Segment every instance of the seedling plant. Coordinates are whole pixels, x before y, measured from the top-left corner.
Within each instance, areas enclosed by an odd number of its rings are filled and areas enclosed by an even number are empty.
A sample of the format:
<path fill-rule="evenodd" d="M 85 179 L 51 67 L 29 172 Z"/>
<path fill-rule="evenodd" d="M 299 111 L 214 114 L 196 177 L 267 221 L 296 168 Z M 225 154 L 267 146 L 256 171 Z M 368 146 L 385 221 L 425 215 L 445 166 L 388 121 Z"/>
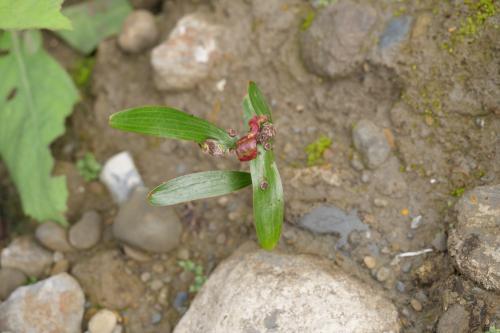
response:
<path fill-rule="evenodd" d="M 154 188 L 148 195 L 149 202 L 155 206 L 167 206 L 199 199 L 224 195 L 251 185 L 253 192 L 253 208 L 254 222 L 258 240 L 261 247 L 268 250 L 274 249 L 279 240 L 283 221 L 284 205 L 283 188 L 274 157 L 273 144 L 276 133 L 270 108 L 261 91 L 254 82 L 249 82 L 247 95 L 243 99 L 244 118 L 249 127 L 248 134 L 239 137 L 233 129 L 225 130 L 205 120 L 170 107 L 154 106 L 146 106 L 125 110 L 111 115 L 109 123 L 112 128 L 172 139 L 194 141 L 206 154 L 218 157 L 235 155 L 242 163 L 250 163 L 250 173 L 239 171 L 206 171 L 181 176 L 168 181 Z"/>

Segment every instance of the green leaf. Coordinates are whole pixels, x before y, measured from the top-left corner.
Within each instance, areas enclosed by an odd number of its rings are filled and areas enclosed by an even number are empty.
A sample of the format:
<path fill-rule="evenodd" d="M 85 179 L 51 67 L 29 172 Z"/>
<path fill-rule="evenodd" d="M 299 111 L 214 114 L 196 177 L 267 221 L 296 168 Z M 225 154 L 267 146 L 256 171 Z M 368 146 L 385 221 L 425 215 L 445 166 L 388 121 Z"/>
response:
<path fill-rule="evenodd" d="M 190 174 L 178 177 L 160 185 L 151 191 L 149 195 L 149 200 L 152 205 L 161 206 L 172 205 L 184 202 L 223 195 L 239 190 L 251 184 L 251 178 L 249 173 L 237 171 L 209 171 Z"/>
<path fill-rule="evenodd" d="M 249 98 L 254 110 L 257 115 L 263 115 L 267 116 L 269 121 L 272 122 L 272 117 L 270 108 L 265 99 L 262 93 L 254 81 L 250 81 L 248 88 L 248 94 Z"/>
<path fill-rule="evenodd" d="M 0 29 L 11 29 L 15 30 L 28 29 L 38 29 L 43 28 L 56 30 L 59 29 L 71 29 L 71 22 L 64 16 L 60 13 L 61 5 L 63 0 L 0 0 Z"/>
<path fill-rule="evenodd" d="M 121 29 L 124 20 L 132 9 L 127 0 L 95 0 L 93 1 L 88 1 L 75 5 L 64 8 L 62 12 L 70 19 L 74 27 L 73 31 L 60 31 L 56 33 L 70 45 L 85 54 L 92 52 L 103 39 L 118 33 Z"/>
<path fill-rule="evenodd" d="M 261 247 L 267 250 L 271 250 L 278 244 L 280 237 L 284 214 L 284 197 L 282 184 L 278 169 L 274 158 L 274 154 L 272 150 L 266 151 L 259 143 L 258 148 L 258 157 L 250 162 L 250 167 L 252 179 L 253 197 L 253 208 L 254 220 L 257 236 Z M 249 95 L 244 98 L 243 104 L 245 121 L 248 122 L 253 116 L 257 115 L 255 105 L 252 105 Z M 260 93 L 260 100 L 266 105 L 267 104 Z M 267 188 L 261 187 L 263 182 L 267 183 Z"/>
<path fill-rule="evenodd" d="M 54 165 L 49 146 L 54 139 L 64 132 L 64 120 L 72 111 L 72 107 L 79 97 L 71 79 L 61 66 L 41 48 L 41 34 L 35 30 L 21 34 L 13 32 L 0 35 L 0 46 L 8 50 L 7 55 L 0 57 L 0 72 L 2 76 L 0 83 L 0 153 L 21 196 L 23 209 L 26 214 L 40 221 L 52 219 L 65 224 L 63 213 L 66 209 L 67 190 L 64 177 L 50 177 Z"/>
<path fill-rule="evenodd" d="M 109 123 L 111 127 L 122 130 L 127 131 L 174 139 L 183 140 L 194 141 L 201 144 L 208 139 L 215 139 L 227 149 L 234 148 L 236 139 L 231 137 L 223 130 L 205 120 L 175 109 L 167 107 L 153 106 L 146 106 L 122 111 L 111 115 Z"/>

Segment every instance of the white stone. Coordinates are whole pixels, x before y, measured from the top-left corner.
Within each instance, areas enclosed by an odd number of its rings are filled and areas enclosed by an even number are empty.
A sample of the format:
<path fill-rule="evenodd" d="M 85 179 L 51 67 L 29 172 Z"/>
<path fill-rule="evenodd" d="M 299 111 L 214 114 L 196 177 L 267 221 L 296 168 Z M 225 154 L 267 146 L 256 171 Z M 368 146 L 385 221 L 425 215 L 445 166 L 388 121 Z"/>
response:
<path fill-rule="evenodd" d="M 89 333 L 113 333 L 117 325 L 117 317 L 115 313 L 107 309 L 101 309 L 95 314 L 91 318 L 88 325 Z"/>
<path fill-rule="evenodd" d="M 104 165 L 100 175 L 100 179 L 107 187 L 115 201 L 120 204 L 127 200 L 132 190 L 138 186 L 143 186 L 143 182 L 139 173 L 129 152 L 125 151 L 115 155 L 108 159 Z"/>

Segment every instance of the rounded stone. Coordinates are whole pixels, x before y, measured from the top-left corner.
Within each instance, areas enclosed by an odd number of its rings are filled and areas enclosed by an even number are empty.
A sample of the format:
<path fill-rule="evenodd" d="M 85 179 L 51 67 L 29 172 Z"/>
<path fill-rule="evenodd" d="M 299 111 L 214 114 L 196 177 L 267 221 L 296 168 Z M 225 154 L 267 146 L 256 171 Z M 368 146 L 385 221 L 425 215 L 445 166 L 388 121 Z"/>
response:
<path fill-rule="evenodd" d="M 88 211 L 82 216 L 80 220 L 71 227 L 69 231 L 69 240 L 72 246 L 78 249 L 83 250 L 88 249 L 96 245 L 99 241 L 101 237 L 102 229 L 102 221 L 100 215 L 95 211 Z"/>
<path fill-rule="evenodd" d="M 196 332 L 214 333 L 219 332 L 312 332 L 319 333 L 342 332 L 398 332 L 400 328 L 397 311 L 393 304 L 385 298 L 381 290 L 370 287 L 336 267 L 330 261 L 307 255 L 290 255 L 276 251 L 270 252 L 258 249 L 254 244 L 247 244 L 219 265 L 206 282 L 175 329 L 175 333 Z"/>
<path fill-rule="evenodd" d="M 373 257 L 369 256 L 365 256 L 363 259 L 364 262 L 367 268 L 372 269 L 376 267 L 376 259 Z"/>
<path fill-rule="evenodd" d="M 116 327 L 117 323 L 117 317 L 115 313 L 107 309 L 100 309 L 97 313 L 93 315 L 89 322 L 88 327 L 89 333 L 112 333 Z"/>
<path fill-rule="evenodd" d="M 125 51 L 131 53 L 138 53 L 147 49 L 148 48 L 153 46 L 157 40 L 159 35 L 154 16 L 148 10 L 136 10 L 129 14 L 123 24 L 122 30 L 118 38 L 118 45 Z"/>
<path fill-rule="evenodd" d="M 390 152 L 390 147 L 382 130 L 372 122 L 366 119 L 361 119 L 355 126 L 352 133 L 354 145 L 361 154 L 366 165 L 369 169 L 374 169 L 381 165 L 387 158 Z"/>
<path fill-rule="evenodd" d="M 38 277 L 42 276 L 48 269 L 52 263 L 53 259 L 53 254 L 37 244 L 34 239 L 28 236 L 23 236 L 15 239 L 5 248 L 1 251 L 1 268 L 14 268 L 19 270 L 29 276 Z"/>
<path fill-rule="evenodd" d="M 128 245 L 132 246 L 138 249 L 156 253 L 168 252 L 176 247 L 179 243 L 182 230 L 182 226 L 179 218 L 172 207 L 153 207 L 148 203 L 146 199 L 148 192 L 145 188 L 139 187 L 134 190 L 128 201 L 122 204 L 113 224 L 113 233 L 114 237 Z"/>
<path fill-rule="evenodd" d="M 36 239 L 43 245 L 49 249 L 55 251 L 64 252 L 68 252 L 74 250 L 68 241 L 66 229 L 65 229 L 58 224 L 52 221 L 48 221 L 41 224 L 37 227 L 35 234 Z"/>

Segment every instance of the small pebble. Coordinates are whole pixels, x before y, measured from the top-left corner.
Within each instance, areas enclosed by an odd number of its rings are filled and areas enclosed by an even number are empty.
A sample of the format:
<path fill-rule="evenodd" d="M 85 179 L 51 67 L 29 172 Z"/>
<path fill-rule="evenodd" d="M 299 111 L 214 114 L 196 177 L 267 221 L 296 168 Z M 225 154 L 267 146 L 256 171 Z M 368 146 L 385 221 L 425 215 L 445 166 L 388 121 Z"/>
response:
<path fill-rule="evenodd" d="M 67 272 L 69 269 L 69 262 L 67 259 L 63 259 L 58 261 L 56 261 L 51 270 L 51 276 L 53 276 L 59 274 L 63 272 Z"/>
<path fill-rule="evenodd" d="M 396 289 L 401 293 L 404 293 L 406 288 L 405 284 L 401 281 L 397 281 L 395 287 L 396 285 Z"/>
<path fill-rule="evenodd" d="M 158 263 L 154 264 L 152 268 L 153 272 L 161 274 L 162 273 L 163 273 L 165 269 L 164 269 L 163 265 L 159 264 L 161 263 Z"/>
<path fill-rule="evenodd" d="M 182 292 L 177 293 L 177 294 L 173 303 L 174 308 L 181 314 L 185 313 L 187 309 L 186 302 L 188 301 L 189 297 L 187 292 L 182 291 Z"/>
<path fill-rule="evenodd" d="M 412 219 L 411 224 L 411 229 L 416 229 L 421 226 L 422 222 L 422 215 L 419 215 Z"/>
<path fill-rule="evenodd" d="M 375 198 L 374 201 L 375 206 L 380 207 L 386 207 L 388 204 L 387 200 L 380 198 Z"/>
<path fill-rule="evenodd" d="M 154 311 L 151 317 L 151 324 L 156 325 L 160 323 L 162 319 L 162 315 L 161 313 Z"/>
<path fill-rule="evenodd" d="M 376 267 L 376 259 L 370 256 L 365 256 L 363 260 L 367 268 L 372 269 Z"/>
<path fill-rule="evenodd" d="M 89 333 L 113 333 L 114 330 L 117 324 L 117 317 L 115 313 L 107 309 L 100 309 L 97 313 L 93 315 L 89 322 L 88 327 Z"/>
<path fill-rule="evenodd" d="M 136 261 L 141 262 L 146 262 L 152 260 L 151 256 L 144 252 L 136 249 L 127 245 L 124 245 L 123 248 L 125 254 L 130 258 Z"/>
<path fill-rule="evenodd" d="M 237 212 L 231 212 L 228 214 L 228 218 L 229 220 L 234 222 L 234 221 L 238 220 L 239 216 L 239 213 Z"/>
<path fill-rule="evenodd" d="M 382 267 L 377 271 L 376 276 L 377 280 L 381 282 L 385 281 L 389 278 L 390 274 L 391 271 L 387 268 L 386 267 Z"/>
<path fill-rule="evenodd" d="M 368 183 L 370 180 L 370 172 L 366 170 L 365 169 L 362 173 L 361 177 L 361 181 L 364 183 Z"/>
<path fill-rule="evenodd" d="M 148 282 L 151 278 L 151 273 L 147 272 L 143 272 L 140 277 L 142 282 Z"/>
<path fill-rule="evenodd" d="M 150 288 L 152 291 L 156 291 L 160 290 L 163 286 L 163 282 L 162 281 L 158 279 L 154 279 L 150 284 Z"/>
<path fill-rule="evenodd" d="M 168 301 L 169 291 L 167 287 L 163 287 L 160 291 L 158 295 L 158 299 L 157 300 L 159 304 L 164 306 L 168 305 Z"/>
<path fill-rule="evenodd" d="M 407 262 L 402 265 L 401 270 L 405 273 L 411 272 L 410 271 L 412 267 L 412 263 L 411 262 Z"/>
<path fill-rule="evenodd" d="M 101 237 L 102 227 L 102 223 L 100 215 L 95 211 L 87 211 L 76 224 L 72 225 L 69 231 L 69 241 L 72 246 L 78 249 L 84 250 L 92 247 L 96 245 L 99 241 Z"/>
<path fill-rule="evenodd" d="M 73 250 L 72 246 L 68 242 L 66 230 L 58 224 L 54 222 L 48 221 L 38 226 L 35 232 L 35 236 L 38 241 L 47 248 L 51 250 L 63 252 L 68 252 Z"/>
<path fill-rule="evenodd" d="M 229 200 L 227 196 L 223 196 L 219 198 L 218 201 L 217 201 L 220 206 L 225 207 L 229 201 Z"/>
<path fill-rule="evenodd" d="M 419 301 L 415 299 L 411 299 L 410 303 L 414 310 L 418 312 L 422 311 L 422 305 Z"/>
<path fill-rule="evenodd" d="M 154 16 L 148 11 L 144 10 L 135 10 L 125 19 L 122 30 L 118 38 L 118 44 L 124 51 L 132 53 L 138 53 L 154 45 L 158 38 L 159 34 L 158 29 L 157 29 Z"/>

